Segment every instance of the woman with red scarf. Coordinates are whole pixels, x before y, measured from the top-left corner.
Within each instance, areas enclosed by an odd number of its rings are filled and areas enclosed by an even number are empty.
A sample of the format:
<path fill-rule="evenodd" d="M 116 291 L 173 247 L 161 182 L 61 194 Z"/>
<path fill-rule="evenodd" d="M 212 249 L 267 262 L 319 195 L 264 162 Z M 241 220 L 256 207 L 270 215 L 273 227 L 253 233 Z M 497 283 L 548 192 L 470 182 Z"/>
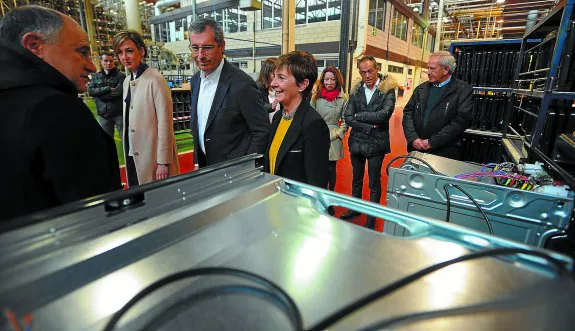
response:
<path fill-rule="evenodd" d="M 329 154 L 329 158 L 330 162 L 329 169 L 328 189 L 334 191 L 336 182 L 336 167 L 337 161 L 344 157 L 342 140 L 348 127 L 342 119 L 342 116 L 348 97 L 342 90 L 343 80 L 342 75 L 336 67 L 329 66 L 323 70 L 319 80 L 316 83 L 315 91 L 311 99 L 311 104 L 326 122 L 330 131 L 330 136 L 331 144 Z"/>

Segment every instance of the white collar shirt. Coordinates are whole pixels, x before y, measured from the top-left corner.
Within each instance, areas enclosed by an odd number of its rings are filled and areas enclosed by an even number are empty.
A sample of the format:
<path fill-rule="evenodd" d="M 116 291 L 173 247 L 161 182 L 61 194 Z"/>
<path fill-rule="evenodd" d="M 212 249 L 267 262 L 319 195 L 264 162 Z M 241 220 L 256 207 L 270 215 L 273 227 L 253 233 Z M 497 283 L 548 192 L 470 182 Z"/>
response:
<path fill-rule="evenodd" d="M 223 59 L 214 72 L 207 76 L 202 70 L 200 73 L 200 86 L 197 105 L 197 120 L 198 126 L 199 144 L 204 154 L 206 154 L 205 143 L 204 136 L 208 119 L 217 88 L 219 79 L 223 68 L 224 61 Z"/>
<path fill-rule="evenodd" d="M 364 86 L 364 90 L 366 98 L 367 104 L 369 104 L 373 96 L 373 95 L 376 91 L 377 90 L 380 83 L 380 79 L 378 78 L 377 82 L 374 85 L 372 89 L 370 89 L 365 83 Z"/>

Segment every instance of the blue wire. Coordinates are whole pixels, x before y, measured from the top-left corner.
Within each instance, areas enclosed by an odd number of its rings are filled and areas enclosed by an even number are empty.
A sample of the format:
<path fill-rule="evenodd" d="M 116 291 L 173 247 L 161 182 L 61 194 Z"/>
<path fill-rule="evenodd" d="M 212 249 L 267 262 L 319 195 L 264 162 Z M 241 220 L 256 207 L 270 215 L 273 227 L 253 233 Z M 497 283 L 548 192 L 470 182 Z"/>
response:
<path fill-rule="evenodd" d="M 486 170 L 484 169 L 491 166 L 495 166 L 499 164 L 496 163 L 490 163 L 483 165 L 483 166 L 481 170 L 481 172 L 483 172 Z"/>

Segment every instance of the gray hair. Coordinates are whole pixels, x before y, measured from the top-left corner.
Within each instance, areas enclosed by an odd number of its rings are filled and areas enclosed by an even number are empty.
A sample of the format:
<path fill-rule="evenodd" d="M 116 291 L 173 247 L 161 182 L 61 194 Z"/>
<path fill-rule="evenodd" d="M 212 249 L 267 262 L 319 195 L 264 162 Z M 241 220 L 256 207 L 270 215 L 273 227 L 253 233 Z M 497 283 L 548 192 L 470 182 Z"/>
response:
<path fill-rule="evenodd" d="M 207 27 L 211 28 L 214 34 L 214 38 L 218 45 L 222 45 L 224 41 L 224 33 L 221 27 L 215 20 L 208 18 L 201 18 L 189 24 L 189 34 L 198 34 L 204 32 Z"/>
<path fill-rule="evenodd" d="M 49 42 L 54 42 L 58 40 L 59 34 L 64 22 L 61 14 L 54 10 L 39 6 L 23 6 L 9 11 L 0 22 L 0 38 L 7 41 L 20 44 L 23 36 L 27 33 L 34 32 L 41 35 Z"/>
<path fill-rule="evenodd" d="M 431 54 L 430 57 L 439 57 L 439 62 L 440 66 L 449 68 L 449 72 L 450 74 L 454 72 L 456 67 L 456 61 L 454 57 L 449 52 L 445 51 L 438 51 Z"/>

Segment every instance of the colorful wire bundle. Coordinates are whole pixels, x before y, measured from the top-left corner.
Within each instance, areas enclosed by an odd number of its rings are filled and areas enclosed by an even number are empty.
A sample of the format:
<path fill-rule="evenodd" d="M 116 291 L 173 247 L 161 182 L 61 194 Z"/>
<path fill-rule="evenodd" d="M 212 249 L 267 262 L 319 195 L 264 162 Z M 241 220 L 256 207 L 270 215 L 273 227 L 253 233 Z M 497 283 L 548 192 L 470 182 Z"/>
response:
<path fill-rule="evenodd" d="M 515 172 L 516 168 L 514 164 L 509 162 L 505 162 L 500 164 L 492 163 L 484 164 L 479 172 L 463 173 L 456 175 L 455 178 L 462 179 L 477 179 L 484 182 L 488 182 L 487 178 L 493 178 L 496 184 L 504 186 L 512 187 L 524 190 L 532 190 L 534 186 L 529 177 Z"/>

